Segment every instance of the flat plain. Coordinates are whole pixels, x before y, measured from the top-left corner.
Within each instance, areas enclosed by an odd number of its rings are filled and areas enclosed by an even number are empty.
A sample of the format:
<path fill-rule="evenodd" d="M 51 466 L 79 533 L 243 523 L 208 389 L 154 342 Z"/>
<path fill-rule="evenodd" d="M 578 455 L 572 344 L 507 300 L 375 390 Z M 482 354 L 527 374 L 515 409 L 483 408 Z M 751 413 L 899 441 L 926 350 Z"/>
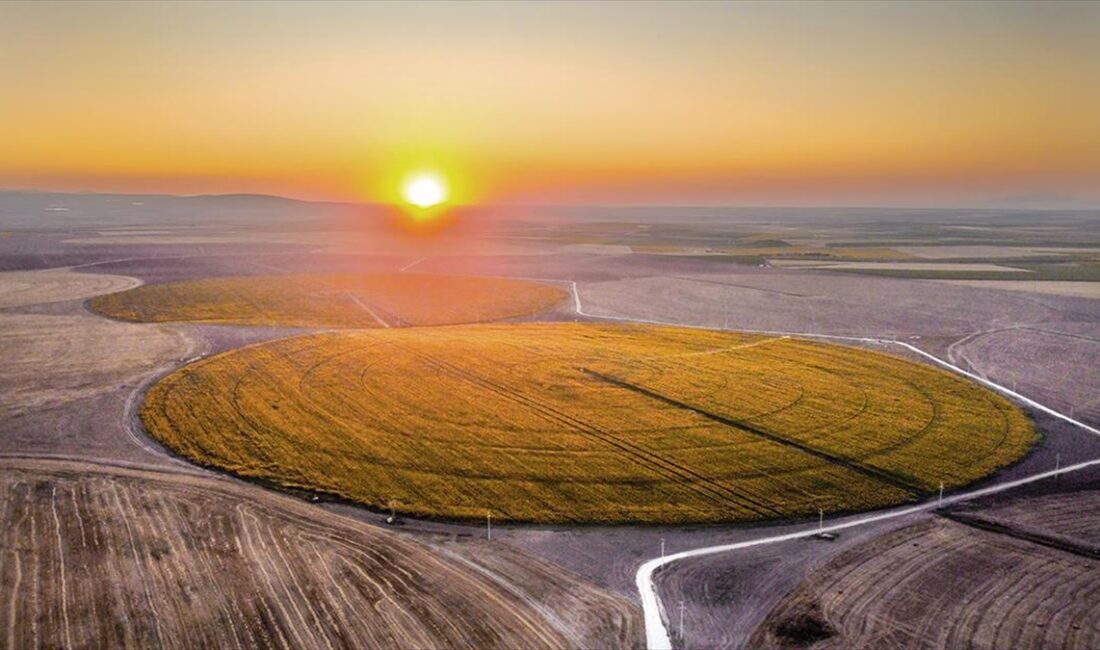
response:
<path fill-rule="evenodd" d="M 1075 292 L 1097 281 L 1100 220 L 1084 212 L 579 208 L 572 222 L 559 209 L 484 227 L 485 238 L 447 237 L 427 248 L 395 246 L 391 238 L 313 221 L 282 225 L 267 206 L 241 214 L 229 199 L 31 195 L 12 203 L 0 192 L 0 265 L 36 286 L 0 291 L 4 360 L 21 359 L 1 369 L 0 466 L 0 646 L 71 645 L 156 645 L 156 629 L 190 644 L 256 645 L 282 634 L 317 647 L 403 644 L 446 645 L 459 634 L 491 645 L 610 647 L 641 644 L 634 570 L 659 554 L 812 529 L 818 523 L 811 493 L 830 486 L 815 479 L 791 460 L 806 452 L 775 441 L 781 471 L 739 465 L 773 442 L 723 424 L 780 401 L 784 369 L 773 383 L 743 380 L 724 365 L 722 348 L 745 344 L 743 356 L 798 341 L 732 334 L 720 343 L 678 348 L 684 370 L 643 350 L 625 364 L 605 338 L 591 337 L 604 358 L 586 349 L 556 375 L 554 354 L 516 357 L 532 368 L 502 362 L 481 344 L 463 344 L 461 381 L 434 359 L 408 360 L 391 351 L 348 351 L 346 369 L 379 353 L 373 376 L 395 390 L 394 416 L 404 427 L 427 418 L 410 411 L 430 399 L 462 416 L 447 433 L 470 427 L 477 408 L 522 410 L 534 397 L 583 422 L 591 459 L 603 454 L 590 423 L 632 424 L 649 417 L 693 424 L 664 438 L 643 430 L 616 432 L 659 458 L 728 465 L 724 481 L 742 498 L 779 484 L 798 505 L 797 519 L 704 526 L 497 526 L 506 513 L 494 510 L 492 542 L 486 540 L 482 502 L 502 488 L 481 477 L 468 522 L 405 519 L 390 528 L 382 515 L 348 503 L 308 503 L 193 466 L 146 438 L 136 412 L 151 381 L 187 360 L 302 332 L 270 325 L 272 314 L 241 305 L 240 296 L 215 296 L 229 310 L 253 309 L 251 325 L 189 319 L 178 323 L 125 323 L 90 315 L 79 301 L 90 295 L 158 283 L 263 276 L 283 290 L 292 275 L 410 273 L 555 278 L 555 287 L 576 281 L 584 314 L 566 299 L 532 319 L 585 320 L 587 314 L 726 328 L 898 338 L 1095 425 L 1100 302 L 1059 294 L 1061 283 Z M 1049 574 L 1033 560 L 1052 549 L 1032 543 L 992 558 L 1003 546 L 982 546 L 961 566 L 955 542 L 919 560 L 940 568 L 939 582 L 920 592 L 926 600 L 957 595 L 943 577 L 993 565 L 988 608 L 950 602 L 923 609 L 899 596 L 909 587 L 895 582 L 907 557 L 902 544 L 876 547 L 902 562 L 891 571 L 868 572 L 887 592 L 852 587 L 874 602 L 836 610 L 866 612 L 868 646 L 884 638 L 915 647 L 947 627 L 959 645 L 983 645 L 999 624 L 1023 644 L 1096 647 L 1098 637 L 1078 611 L 1096 596 L 1086 589 L 1007 588 L 1004 582 L 1048 575 L 1071 586 L 1096 577 L 1076 560 Z M 674 563 L 654 577 L 675 642 L 690 647 L 744 647 L 772 607 L 841 553 L 934 515 L 927 514 L 846 529 L 838 540 L 771 544 Z M 575 473 L 573 436 L 545 434 L 568 429 L 555 414 L 519 419 L 532 435 L 500 441 L 457 434 L 453 456 L 494 454 L 510 471 Z M 1037 415 L 1041 438 L 1024 458 L 985 479 L 988 486 L 1098 457 L 1100 438 Z M 1029 491 L 1007 511 L 978 513 L 1053 537 L 1094 540 L 1097 509 L 1076 501 L 1035 501 Z M 914 256 L 946 264 L 999 264 L 1030 272 L 778 269 L 768 260 L 914 263 Z M 604 493 L 687 490 L 694 480 L 639 460 L 652 477 L 608 487 Z M 363 389 L 339 385 L 338 357 L 303 375 L 303 396 L 323 393 L 322 378 L 355 406 Z M 372 589 L 355 576 L 332 575 L 333 567 L 376 566 L 380 598 L 339 603 L 334 586 Z M 547 379 L 510 398 L 464 386 L 474 376 L 500 383 L 520 372 Z M 393 333 L 349 299 L 327 327 L 371 328 L 371 337 Z M 387 549 L 395 538 L 408 556 L 383 567 L 359 563 L 352 548 Z M 440 596 L 406 591 L 389 570 L 417 573 L 422 562 Z M 249 369 L 246 394 L 297 400 L 297 388 L 271 380 L 271 392 L 255 391 L 263 373 Z M 848 499 L 876 479 L 846 466 L 838 471 Z M 334 425 L 309 436 L 371 433 L 380 416 L 369 412 L 361 429 Z M 302 314 L 342 299 L 306 294 L 288 307 Z M 596 388 L 616 394 L 610 414 L 591 413 Z M 338 450 L 324 457 L 340 480 L 355 483 Z M 967 534 L 1004 535 L 940 517 L 939 525 Z M 538 349 L 539 337 L 522 327 L 509 342 Z M 409 444 L 397 431 L 375 439 L 384 450 Z M 675 625 L 679 602 L 685 602 L 686 635 L 681 641 Z M 354 545 L 335 549 L 327 542 L 351 529 Z M 634 515 L 611 500 L 596 515 Z M 807 446 L 834 428 L 788 439 Z M 867 471 L 892 454 L 858 457 Z M 698 387 L 673 380 L 701 368 Z M 967 579 L 960 598 L 984 598 Z M 408 637 L 396 636 L 394 621 L 410 620 Z M 856 443 L 875 442 L 860 427 L 851 428 Z M 243 550 L 229 546 L 248 534 L 255 543 Z M 351 292 L 382 317 L 368 293 Z M 1033 626 L 1023 629 L 1014 618 L 1032 613 Z M 114 495 L 135 512 L 120 517 Z M 851 632 L 835 625 L 832 646 Z M 804 357 L 822 370 L 834 359 Z M 332 403 L 309 401 L 322 417 Z M 432 478 L 419 471 L 402 488 Z M 1060 510 L 1058 527 L 1039 520 Z M 1026 608 L 1004 613 L 1017 597 Z M 98 540 L 109 553 L 89 553 Z M 432 458 L 417 446 L 417 463 Z M 592 514 L 568 508 L 566 518 Z M 533 453 L 548 460 L 525 464 Z"/>
<path fill-rule="evenodd" d="M 880 353 L 795 339 L 645 326 L 574 324 L 536 324 L 324 333 L 254 345 L 190 364 L 152 387 L 141 413 L 146 428 L 155 438 L 194 462 L 288 487 L 315 490 L 381 509 L 390 506 L 413 515 L 479 519 L 490 509 L 499 519 L 546 522 L 710 522 L 755 520 L 867 508 L 911 501 L 939 488 L 962 486 L 1020 458 L 1036 440 L 1026 415 L 1003 398 L 948 373 Z"/>
<path fill-rule="evenodd" d="M 358 274 L 333 274 L 258 276 L 202 279 L 150 285 L 97 297 L 89 302 L 92 310 L 117 319 L 142 322 L 191 322 L 270 326 L 359 328 L 434 325 L 497 320 L 534 314 L 562 301 L 567 293 L 550 285 L 511 279 L 388 273 Z"/>

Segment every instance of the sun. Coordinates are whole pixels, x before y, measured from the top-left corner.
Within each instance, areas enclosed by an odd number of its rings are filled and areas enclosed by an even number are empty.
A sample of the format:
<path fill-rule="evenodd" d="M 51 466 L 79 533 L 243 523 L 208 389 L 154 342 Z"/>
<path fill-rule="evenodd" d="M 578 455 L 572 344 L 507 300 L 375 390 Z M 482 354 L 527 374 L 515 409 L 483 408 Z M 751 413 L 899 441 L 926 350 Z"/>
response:
<path fill-rule="evenodd" d="M 420 208 L 429 208 L 443 203 L 447 198 L 447 186 L 439 175 L 431 173 L 421 173 L 409 177 L 403 183 L 401 192 L 404 199 L 409 203 Z"/>

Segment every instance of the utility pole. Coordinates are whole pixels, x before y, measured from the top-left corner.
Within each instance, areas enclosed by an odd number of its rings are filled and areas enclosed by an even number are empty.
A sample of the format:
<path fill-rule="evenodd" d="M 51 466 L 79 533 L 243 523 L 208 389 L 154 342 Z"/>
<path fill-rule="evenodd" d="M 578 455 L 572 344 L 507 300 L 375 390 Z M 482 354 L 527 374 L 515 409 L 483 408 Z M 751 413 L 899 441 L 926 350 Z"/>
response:
<path fill-rule="evenodd" d="M 819 508 L 818 507 L 819 513 L 819 534 L 824 532 L 823 531 L 823 509 Z"/>
<path fill-rule="evenodd" d="M 663 558 L 665 555 L 665 540 L 663 537 L 660 541 L 661 547 L 661 557 Z"/>
<path fill-rule="evenodd" d="M 487 510 L 487 539 L 491 541 L 491 510 Z"/>
<path fill-rule="evenodd" d="M 1057 454 L 1056 455 L 1056 460 L 1055 471 L 1058 471 L 1060 468 L 1060 453 L 1059 453 Z"/>

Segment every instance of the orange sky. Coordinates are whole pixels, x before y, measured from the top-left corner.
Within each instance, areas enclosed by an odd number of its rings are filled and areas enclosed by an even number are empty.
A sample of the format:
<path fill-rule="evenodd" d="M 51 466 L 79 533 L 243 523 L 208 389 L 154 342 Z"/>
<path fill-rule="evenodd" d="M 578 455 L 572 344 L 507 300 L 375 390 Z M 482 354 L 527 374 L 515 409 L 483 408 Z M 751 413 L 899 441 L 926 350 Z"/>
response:
<path fill-rule="evenodd" d="M 992 196 L 1049 191 L 1096 197 L 1100 172 L 1100 3 L 1058 4 L 961 3 L 537 4 L 140 3 L 0 3 L 0 187 L 185 193 L 264 192 L 309 198 L 392 200 L 396 179 L 413 168 L 436 168 L 450 177 L 461 201 L 744 203 L 910 201 L 915 197 Z"/>

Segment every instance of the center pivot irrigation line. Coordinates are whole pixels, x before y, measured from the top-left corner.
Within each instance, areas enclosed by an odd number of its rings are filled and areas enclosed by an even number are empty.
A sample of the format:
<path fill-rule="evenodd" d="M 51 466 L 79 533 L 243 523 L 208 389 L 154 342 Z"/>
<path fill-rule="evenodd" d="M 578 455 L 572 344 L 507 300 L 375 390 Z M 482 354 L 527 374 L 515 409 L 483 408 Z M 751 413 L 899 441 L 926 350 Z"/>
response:
<path fill-rule="evenodd" d="M 647 561 L 640 566 L 636 574 L 636 584 L 643 606 L 647 645 L 651 650 L 664 650 L 673 648 L 666 621 L 667 617 L 653 583 L 653 574 L 657 569 L 677 561 L 758 546 L 808 538 L 824 533 L 834 532 L 881 521 L 893 519 L 997 493 L 1046 479 L 1100 465 L 1100 459 L 1094 459 L 984 488 L 974 490 L 912 506 L 864 516 L 835 524 L 723 545 L 704 547 L 661 556 Z M 990 380 L 945 361 L 911 344 L 893 339 L 760 330 L 737 330 L 751 333 L 899 346 L 935 364 L 965 377 L 1028 406 L 1078 427 L 1095 435 L 1100 435 L 1100 430 Z M 578 315 L 596 319 L 686 327 L 696 329 L 722 331 L 726 328 L 691 325 L 647 319 L 586 313 L 583 309 L 576 281 L 570 281 L 574 310 Z"/>
<path fill-rule="evenodd" d="M 817 449 L 809 445 L 771 433 L 745 422 L 719 415 L 706 410 L 674 399 L 643 387 L 618 378 L 588 369 L 582 368 L 582 372 L 610 384 L 674 407 L 685 410 L 733 429 L 754 435 L 775 444 L 795 449 L 805 454 L 863 475 L 873 480 L 891 485 L 916 497 L 921 492 L 920 487 L 889 472 L 846 458 Z"/>
<path fill-rule="evenodd" d="M 384 320 L 369 306 L 358 297 L 351 293 L 347 293 L 347 296 L 360 307 L 366 311 L 372 318 L 384 328 L 391 328 L 390 324 Z"/>

